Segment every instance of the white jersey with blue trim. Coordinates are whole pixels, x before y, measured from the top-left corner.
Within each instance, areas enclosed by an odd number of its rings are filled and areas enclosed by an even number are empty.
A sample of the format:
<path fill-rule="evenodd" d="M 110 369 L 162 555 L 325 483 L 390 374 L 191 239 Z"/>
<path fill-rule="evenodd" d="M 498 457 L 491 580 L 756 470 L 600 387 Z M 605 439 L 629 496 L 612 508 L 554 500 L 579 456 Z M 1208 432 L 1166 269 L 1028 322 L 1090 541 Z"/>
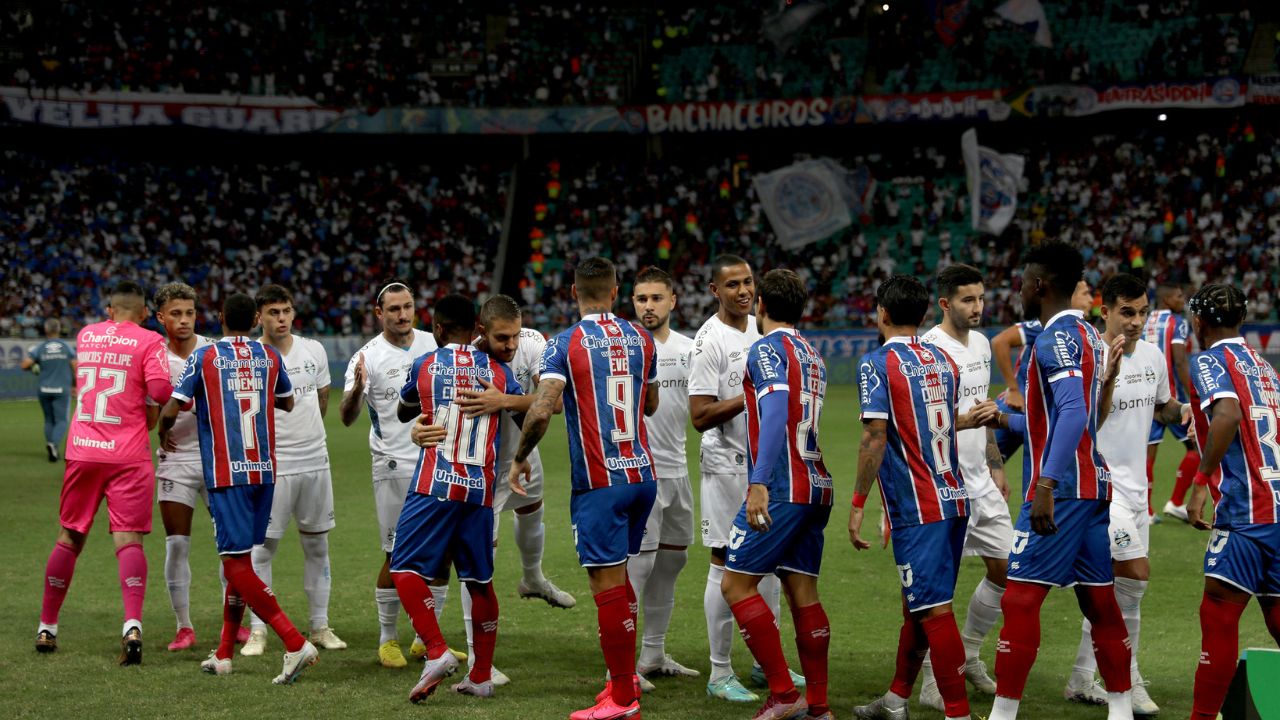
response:
<path fill-rule="evenodd" d="M 391 344 L 381 332 L 351 357 L 344 378 L 344 394 L 354 389 L 354 374 L 360 355 L 364 355 L 366 370 L 364 399 L 371 421 L 369 440 L 370 451 L 375 460 L 392 459 L 407 473 L 411 472 L 419 454 L 419 448 L 412 443 L 410 434 L 411 424 L 399 422 L 397 415 L 400 394 L 415 359 L 438 348 L 434 338 L 430 333 L 414 329 L 412 342 L 407 349 Z"/>
<path fill-rule="evenodd" d="M 176 449 L 172 452 L 166 452 L 161 448 L 156 451 L 160 464 L 166 466 L 188 465 L 195 466 L 201 465 L 201 456 L 194 412 L 180 412 L 168 437 L 175 443 Z M 176 387 L 186 366 L 188 358 L 177 354 L 166 346 L 166 352 L 171 384 Z M 212 344 L 212 339 L 196 334 L 192 354 L 201 347 Z"/>

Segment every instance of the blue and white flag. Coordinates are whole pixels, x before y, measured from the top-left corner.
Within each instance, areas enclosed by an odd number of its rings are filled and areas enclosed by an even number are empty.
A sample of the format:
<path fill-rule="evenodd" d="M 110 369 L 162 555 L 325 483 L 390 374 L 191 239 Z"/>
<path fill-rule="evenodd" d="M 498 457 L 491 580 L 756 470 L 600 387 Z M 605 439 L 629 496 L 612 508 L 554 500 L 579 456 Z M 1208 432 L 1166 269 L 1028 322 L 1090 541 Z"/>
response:
<path fill-rule="evenodd" d="M 995 9 L 996 14 L 1011 23 L 1018 26 L 1033 36 L 1035 44 L 1045 47 L 1053 47 L 1051 30 L 1043 6 L 1039 0 L 1008 0 Z"/>
<path fill-rule="evenodd" d="M 783 248 L 793 249 L 827 237 L 851 225 L 849 202 L 851 192 L 848 186 L 847 171 L 836 162 L 826 158 L 799 162 L 753 178 L 753 185 L 774 232 Z"/>
<path fill-rule="evenodd" d="M 1017 206 L 1017 197 L 1025 162 L 1024 158 L 1018 155 L 998 153 L 990 148 L 979 146 L 975 129 L 969 129 L 962 136 L 962 154 L 965 162 L 967 183 L 971 204 L 972 229 L 999 236 L 1013 219 Z"/>

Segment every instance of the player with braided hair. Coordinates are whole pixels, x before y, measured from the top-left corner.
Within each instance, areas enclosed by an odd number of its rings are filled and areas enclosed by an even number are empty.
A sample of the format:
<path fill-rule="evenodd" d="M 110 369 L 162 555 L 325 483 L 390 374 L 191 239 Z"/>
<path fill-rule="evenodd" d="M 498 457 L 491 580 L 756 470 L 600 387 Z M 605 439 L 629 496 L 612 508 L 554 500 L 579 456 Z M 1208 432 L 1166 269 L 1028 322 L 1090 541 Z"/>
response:
<path fill-rule="evenodd" d="M 1188 505 L 1189 521 L 1200 530 L 1213 530 L 1205 555 L 1205 588 L 1200 610 L 1202 650 L 1195 677 L 1192 720 L 1217 717 L 1236 669 L 1239 619 L 1251 595 L 1257 596 L 1269 631 L 1280 645 L 1280 442 L 1276 441 L 1280 411 L 1280 381 L 1273 367 L 1244 342 L 1240 329 L 1247 310 L 1244 292 L 1227 284 L 1210 284 L 1201 289 L 1190 301 L 1194 332 L 1204 350 L 1191 360 L 1192 398 L 1201 460 Z M 1203 519 L 1204 502 L 1211 493 L 1216 504 L 1212 526 Z"/>

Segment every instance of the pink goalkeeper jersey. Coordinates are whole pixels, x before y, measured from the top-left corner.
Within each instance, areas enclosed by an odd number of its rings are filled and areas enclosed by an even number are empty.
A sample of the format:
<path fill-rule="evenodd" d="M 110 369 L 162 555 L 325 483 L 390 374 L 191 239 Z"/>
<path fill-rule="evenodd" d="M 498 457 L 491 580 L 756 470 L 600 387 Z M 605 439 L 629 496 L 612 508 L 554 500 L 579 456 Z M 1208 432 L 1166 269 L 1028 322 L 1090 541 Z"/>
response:
<path fill-rule="evenodd" d="M 131 463 L 150 462 L 150 447 L 146 422 L 147 381 L 160 379 L 170 382 L 165 342 L 162 336 L 130 322 L 107 321 L 86 326 L 77 336 L 77 402 L 71 422 L 66 453 L 67 460 L 96 462 Z"/>

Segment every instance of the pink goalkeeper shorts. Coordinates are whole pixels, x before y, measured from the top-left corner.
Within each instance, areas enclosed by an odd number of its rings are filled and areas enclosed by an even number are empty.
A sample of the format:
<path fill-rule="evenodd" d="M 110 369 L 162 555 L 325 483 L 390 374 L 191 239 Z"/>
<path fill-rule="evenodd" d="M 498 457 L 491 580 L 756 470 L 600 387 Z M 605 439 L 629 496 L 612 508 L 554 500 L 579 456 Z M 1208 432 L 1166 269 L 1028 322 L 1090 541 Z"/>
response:
<path fill-rule="evenodd" d="M 60 522 L 63 527 L 86 535 L 90 530 L 103 497 L 107 500 L 110 532 L 151 532 L 154 483 L 154 469 L 150 462 L 121 464 L 68 460 L 60 501 Z"/>

